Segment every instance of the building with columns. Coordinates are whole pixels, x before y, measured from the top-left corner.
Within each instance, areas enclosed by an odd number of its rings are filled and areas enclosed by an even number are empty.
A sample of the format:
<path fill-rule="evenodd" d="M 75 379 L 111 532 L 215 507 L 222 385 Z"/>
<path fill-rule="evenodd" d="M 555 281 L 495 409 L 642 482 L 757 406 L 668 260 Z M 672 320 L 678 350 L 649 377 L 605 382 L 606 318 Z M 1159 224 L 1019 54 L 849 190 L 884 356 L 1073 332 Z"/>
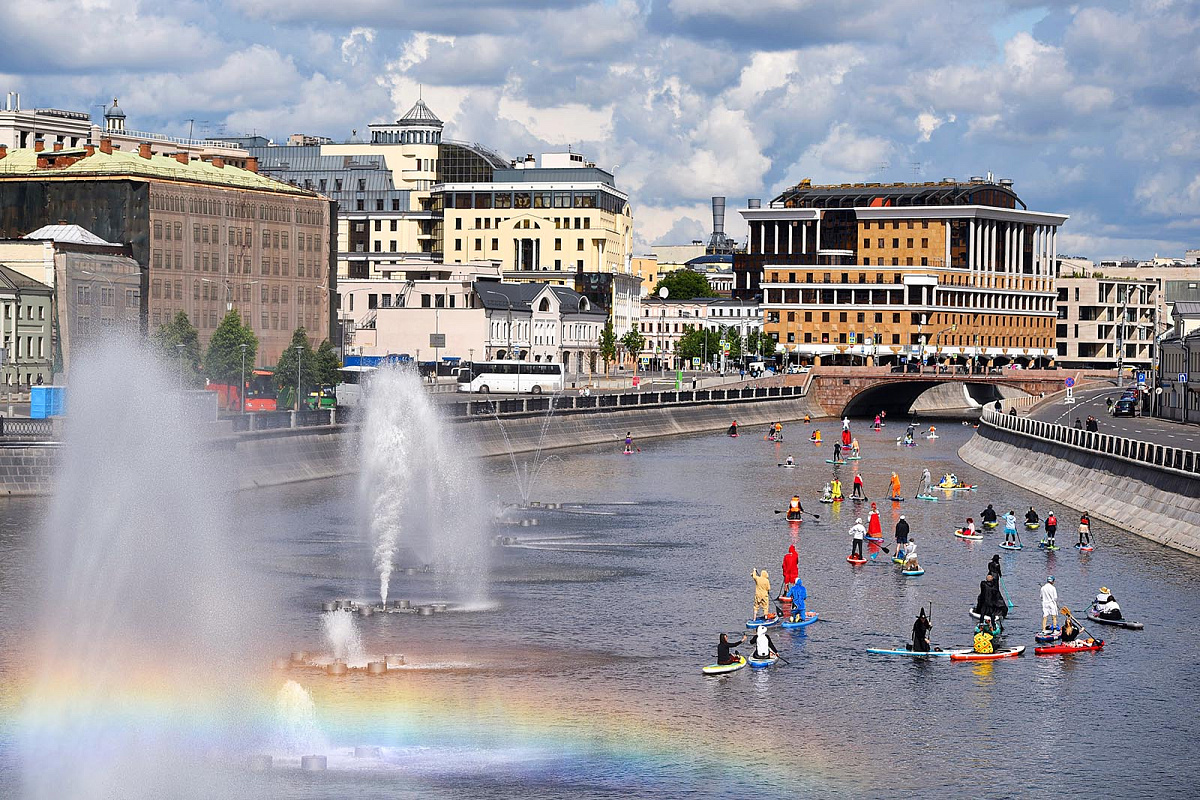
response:
<path fill-rule="evenodd" d="M 888 363 L 921 356 L 951 362 L 984 364 L 1049 360 L 1055 358 L 1055 269 L 1057 229 L 1067 220 L 1066 215 L 1029 211 L 1008 182 L 988 176 L 964 182 L 815 186 L 806 180 L 780 194 L 765 207 L 753 199 L 740 212 L 749 224 L 748 252 L 734 255 L 735 297 L 762 296 L 765 329 L 793 360 L 844 363 Z"/>

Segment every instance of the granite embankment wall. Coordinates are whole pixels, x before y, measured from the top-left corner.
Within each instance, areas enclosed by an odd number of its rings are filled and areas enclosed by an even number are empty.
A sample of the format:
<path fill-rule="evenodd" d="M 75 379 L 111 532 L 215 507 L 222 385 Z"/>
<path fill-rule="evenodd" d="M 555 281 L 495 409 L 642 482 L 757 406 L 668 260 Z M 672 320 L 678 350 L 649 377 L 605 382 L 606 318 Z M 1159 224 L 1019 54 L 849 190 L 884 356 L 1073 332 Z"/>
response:
<path fill-rule="evenodd" d="M 1151 449 L 1140 443 L 1085 432 L 1024 419 L 996 420 L 997 415 L 987 412 L 975 436 L 959 449 L 959 456 L 970 465 L 1053 500 L 1151 540 L 1194 555 L 1200 555 L 1200 476 L 1196 475 L 1197 455 Z M 1065 525 L 1067 534 L 1073 536 L 1074 525 Z"/>
<path fill-rule="evenodd" d="M 512 450 L 518 453 L 584 445 L 607 444 L 619 447 L 627 431 L 637 440 L 680 434 L 725 430 L 735 419 L 748 435 L 762 436 L 766 425 L 774 421 L 791 422 L 815 412 L 806 397 L 761 400 L 745 400 L 684 405 L 636 406 L 627 409 L 541 412 L 500 417 L 489 415 L 457 419 L 447 423 L 463 443 L 481 456 L 500 456 Z M 353 473 L 357 468 L 353 447 L 357 428 L 348 424 L 255 431 L 214 437 L 209 444 L 224 454 L 236 486 L 244 490 L 328 478 Z M 42 495 L 50 493 L 61 446 L 50 443 L 0 446 L 0 495 Z M 797 438 L 806 434 L 792 431 Z"/>

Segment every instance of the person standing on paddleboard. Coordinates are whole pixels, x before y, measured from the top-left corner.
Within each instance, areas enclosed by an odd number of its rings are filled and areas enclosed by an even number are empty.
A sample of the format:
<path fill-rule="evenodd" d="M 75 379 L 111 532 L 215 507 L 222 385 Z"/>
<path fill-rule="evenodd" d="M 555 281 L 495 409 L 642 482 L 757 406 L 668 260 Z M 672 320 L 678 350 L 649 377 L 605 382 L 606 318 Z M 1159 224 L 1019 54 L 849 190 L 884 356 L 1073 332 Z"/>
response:
<path fill-rule="evenodd" d="M 911 650 L 915 652 L 929 652 L 931 648 L 929 634 L 932 628 L 931 622 L 927 616 L 923 607 L 914 623 L 912 631 L 912 639 Z"/>
<path fill-rule="evenodd" d="M 868 535 L 882 540 L 882 530 L 880 518 L 875 504 L 872 504 L 871 510 L 868 519 Z"/>
<path fill-rule="evenodd" d="M 1079 525 L 1079 540 L 1077 546 L 1081 548 L 1087 546 L 1091 546 L 1090 525 L 1090 516 L 1085 512 L 1081 517 Z"/>
<path fill-rule="evenodd" d="M 833 448 L 833 460 L 836 462 L 840 462 L 842 459 L 842 446 L 839 442 L 835 441 Z"/>
<path fill-rule="evenodd" d="M 755 583 L 755 587 L 753 619 L 760 619 L 759 613 L 760 607 L 762 612 L 762 618 L 766 618 L 771 589 L 768 572 L 764 569 L 761 573 L 756 570 L 752 569 L 752 577 Z"/>
<path fill-rule="evenodd" d="M 897 549 L 897 557 L 900 557 L 900 552 L 904 550 L 907 546 L 909 541 L 910 527 L 906 520 L 905 516 L 902 514 L 896 524 L 894 533 Z"/>
<path fill-rule="evenodd" d="M 831 498 L 836 501 L 844 500 L 842 492 L 841 483 L 839 479 L 835 477 L 830 481 L 831 491 Z"/>
<path fill-rule="evenodd" d="M 1004 516 L 1005 524 L 1005 544 L 1015 544 L 1017 535 L 1017 521 L 1014 513 L 1012 509 Z"/>
<path fill-rule="evenodd" d="M 851 442 L 851 453 L 852 457 L 856 458 L 860 458 L 860 449 L 858 440 L 854 437 Z"/>
<path fill-rule="evenodd" d="M 932 487 L 931 482 L 931 473 L 927 467 L 923 469 L 921 477 L 919 495 L 924 496 L 929 496 Z"/>
<path fill-rule="evenodd" d="M 859 559 L 863 559 L 863 542 L 868 530 L 863 526 L 861 518 L 857 518 L 855 524 L 850 528 L 849 533 L 853 542 L 851 556 Z"/>
<path fill-rule="evenodd" d="M 1041 600 L 1043 615 L 1043 630 L 1047 629 L 1047 619 L 1051 620 L 1053 624 L 1053 628 L 1058 628 L 1058 595 L 1053 576 L 1049 576 L 1046 582 L 1041 588 Z"/>
<path fill-rule="evenodd" d="M 849 447 L 852 441 L 852 437 L 848 428 L 842 431 L 841 439 L 842 441 L 843 447 Z"/>
<path fill-rule="evenodd" d="M 848 416 L 843 419 L 842 423 L 843 427 L 843 431 L 849 431 L 849 421 Z"/>
<path fill-rule="evenodd" d="M 627 432 L 625 439 L 625 443 L 624 452 L 628 454 L 633 452 L 633 441 L 631 437 L 631 432 Z"/>
<path fill-rule="evenodd" d="M 1045 528 L 1049 545 L 1054 545 L 1055 541 L 1055 536 L 1058 522 L 1054 512 L 1051 510 L 1045 520 Z"/>
<path fill-rule="evenodd" d="M 999 554 L 994 554 L 991 560 L 988 564 L 988 574 L 993 576 L 998 586 L 1002 573 Z"/>
<path fill-rule="evenodd" d="M 891 499 L 901 498 L 901 482 L 896 472 L 892 472 L 890 483 Z"/>
<path fill-rule="evenodd" d="M 732 652 L 746 640 L 746 633 L 742 634 L 740 639 L 736 642 L 730 642 L 726 633 L 720 634 L 717 655 L 717 663 L 721 665 L 726 665 L 736 663 L 738 659 L 737 653 Z"/>
<path fill-rule="evenodd" d="M 783 580 L 783 588 L 782 592 L 786 594 L 791 586 L 795 584 L 798 579 L 798 554 L 794 545 L 790 545 L 788 551 L 783 558 L 782 566 Z"/>
<path fill-rule="evenodd" d="M 861 475 L 856 472 L 853 481 L 852 493 L 851 498 L 857 498 L 866 499 L 863 482 Z"/>

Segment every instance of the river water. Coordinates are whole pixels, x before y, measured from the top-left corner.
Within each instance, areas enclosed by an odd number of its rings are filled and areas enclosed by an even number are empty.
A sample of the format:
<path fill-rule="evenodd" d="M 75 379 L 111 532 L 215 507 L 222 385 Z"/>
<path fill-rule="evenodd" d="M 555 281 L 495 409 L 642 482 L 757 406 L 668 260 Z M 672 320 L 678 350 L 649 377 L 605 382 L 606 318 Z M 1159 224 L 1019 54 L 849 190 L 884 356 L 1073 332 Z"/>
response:
<path fill-rule="evenodd" d="M 970 796 L 1049 796 L 1081 790 L 1103 797 L 1191 797 L 1197 779 L 1195 702 L 1200 646 L 1188 628 L 1200 615 L 1200 566 L 1192 559 L 1096 522 L 1096 552 L 998 551 L 994 532 L 981 542 L 959 541 L 950 532 L 984 506 L 1058 512 L 1061 544 L 1073 543 L 1078 513 L 969 468 L 955 455 L 972 431 L 949 422 L 917 448 L 897 448 L 892 426 L 877 434 L 857 423 L 867 494 L 881 498 L 892 469 L 902 475 L 907 503 L 880 503 L 885 533 L 906 513 L 927 574 L 905 579 L 885 556 L 856 569 L 845 561 L 856 510 L 818 505 L 837 424 L 822 425 L 826 446 L 809 445 L 806 426 L 789 425 L 790 443 L 772 444 L 755 431 L 646 440 L 637 456 L 623 457 L 618 446 L 559 450 L 532 498 L 569 507 L 537 512 L 538 527 L 501 526 L 486 534 L 515 537 L 477 568 L 490 601 L 467 614 L 375 616 L 358 623 L 368 653 L 404 653 L 410 667 L 398 676 L 342 678 L 264 672 L 263 697 L 293 677 L 311 694 L 331 769 L 311 776 L 285 765 L 253 777 L 215 765 L 210 796 L 318 797 L 629 796 L 707 797 L 726 792 L 886 798 L 941 791 Z M 239 495 L 238 535 L 268 603 L 259 621 L 262 657 L 323 648 L 320 603 L 336 597 L 372 598 L 379 592 L 351 480 L 320 482 Z M 28 600 L 39 589 L 33 555 L 43 502 L 19 500 L 0 505 L 0 708 L 0 796 L 20 783 L 20 713 L 29 665 L 22 647 L 34 634 Z M 767 568 L 776 587 L 787 544 L 796 543 L 810 604 L 822 620 L 801 632 L 770 631 L 789 664 L 713 678 L 699 669 L 714 660 L 718 632 L 741 632 L 752 607 L 751 568 Z M 974 625 L 967 613 L 992 554 L 1001 552 L 1006 588 L 1015 602 L 1005 642 L 1030 646 L 1023 658 L 981 663 L 916 662 L 866 655 L 866 648 L 903 643 L 919 607 L 932 608 L 935 645 L 967 645 Z M 1081 615 L 1102 584 L 1146 630 L 1094 629 L 1109 643 L 1103 651 L 1051 657 L 1033 655 L 1033 632 L 1040 624 L 1039 586 L 1053 573 L 1063 602 Z M 922 466 L 980 484 L 978 492 L 944 494 L 937 504 L 912 500 Z M 487 494 L 503 504 L 519 498 L 507 458 L 484 463 Z M 394 576 L 391 595 L 420 601 L 440 598 L 436 575 Z M 823 518 L 792 527 L 774 512 L 795 492 Z M 378 759 L 353 759 L 354 746 L 380 747 Z M 777 468 L 788 452 L 801 464 L 795 471 Z M 237 742 L 223 741 L 214 750 L 237 752 Z"/>

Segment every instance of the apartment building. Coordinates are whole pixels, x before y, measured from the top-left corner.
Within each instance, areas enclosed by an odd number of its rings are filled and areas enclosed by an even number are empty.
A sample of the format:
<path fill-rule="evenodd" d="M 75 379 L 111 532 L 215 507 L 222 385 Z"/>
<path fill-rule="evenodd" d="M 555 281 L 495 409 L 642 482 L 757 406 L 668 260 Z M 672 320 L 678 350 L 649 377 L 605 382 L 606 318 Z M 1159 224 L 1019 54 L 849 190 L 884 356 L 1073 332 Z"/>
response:
<path fill-rule="evenodd" d="M 325 195 L 337 202 L 336 269 L 340 278 L 372 279 L 414 260 L 441 261 L 442 212 L 431 191 L 435 185 L 447 182 L 490 181 L 494 170 L 509 167 L 511 162 L 479 144 L 444 139 L 444 122 L 420 99 L 402 116 L 393 122 L 370 123 L 366 140 L 355 135 L 348 141 L 338 143 L 327 138 L 294 133 L 284 145 L 276 145 L 261 136 L 234 139 L 258 160 L 260 172 L 298 187 Z"/>
<path fill-rule="evenodd" d="M 63 221 L 83 226 L 104 241 L 125 245 L 143 272 L 141 291 L 145 301 L 145 325 L 152 330 L 184 310 L 198 330 L 202 347 L 227 311 L 237 309 L 259 338 L 259 364 L 272 365 L 298 326 L 306 328 L 314 345 L 330 334 L 331 298 L 337 275 L 330 271 L 334 210 L 330 199 L 256 174 L 256 161 L 249 157 L 246 170 L 226 164 L 220 157 L 200 161 L 181 151 L 171 156 L 156 155 L 148 142 L 134 152 L 119 151 L 104 137 L 98 145 L 78 148 L 8 150 L 0 145 L 0 236 L 14 238 L 44 225 Z"/>
<path fill-rule="evenodd" d="M 808 179 L 784 191 L 764 208 L 754 199 L 740 212 L 749 224 L 748 251 L 734 255 L 734 297 L 762 296 L 765 330 L 782 346 L 789 359 L 833 363 L 887 363 L 922 357 L 962 363 L 1046 362 L 1055 357 L 1055 263 L 1057 230 L 1067 216 L 1027 210 L 1008 180 L 994 180 L 990 175 L 961 182 L 948 179 L 935 183 L 813 185 Z"/>
<path fill-rule="evenodd" d="M 642 299 L 639 329 L 646 342 L 645 350 L 639 356 L 643 363 L 669 367 L 678 366 L 675 354 L 680 340 L 690 330 L 709 330 L 718 331 L 724 328 L 736 329 L 744 343 L 752 331 L 761 331 L 763 324 L 763 315 L 758 301 L 751 299 L 709 298 L 676 299 L 652 296 Z"/>
<path fill-rule="evenodd" d="M 27 387 L 34 384 L 51 382 L 53 374 L 53 346 L 52 342 L 53 312 L 53 290 L 48 286 L 0 263 L 0 339 L 4 356 L 0 369 L 5 387 Z"/>
<path fill-rule="evenodd" d="M 1060 277 L 1056 280 L 1058 319 L 1056 325 L 1057 362 L 1059 366 L 1073 368 L 1112 369 L 1118 366 L 1148 369 L 1153 365 L 1155 337 L 1160 333 L 1157 290 L 1158 286 L 1154 280 L 1084 277 Z"/>

